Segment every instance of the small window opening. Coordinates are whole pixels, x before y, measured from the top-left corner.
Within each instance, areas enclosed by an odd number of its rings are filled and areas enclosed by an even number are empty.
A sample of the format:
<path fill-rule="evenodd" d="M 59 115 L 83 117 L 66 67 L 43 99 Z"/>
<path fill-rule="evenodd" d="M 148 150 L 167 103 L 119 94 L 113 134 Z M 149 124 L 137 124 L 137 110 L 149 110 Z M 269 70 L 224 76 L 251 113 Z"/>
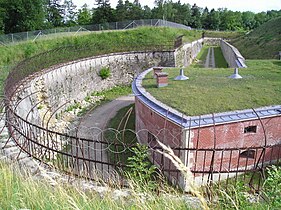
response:
<path fill-rule="evenodd" d="M 244 133 L 256 133 L 257 129 L 257 126 L 249 126 L 244 128 Z"/>
<path fill-rule="evenodd" d="M 253 150 L 247 150 L 242 152 L 241 152 L 239 156 L 242 158 L 252 158 L 252 160 L 255 156 L 255 151 Z"/>

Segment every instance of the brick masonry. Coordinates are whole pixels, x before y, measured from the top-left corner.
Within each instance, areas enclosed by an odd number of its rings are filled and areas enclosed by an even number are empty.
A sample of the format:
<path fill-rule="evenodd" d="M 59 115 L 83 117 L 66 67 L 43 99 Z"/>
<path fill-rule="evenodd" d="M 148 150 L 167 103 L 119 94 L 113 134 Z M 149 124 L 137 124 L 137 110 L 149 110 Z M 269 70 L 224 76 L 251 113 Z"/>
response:
<path fill-rule="evenodd" d="M 153 147 L 158 145 L 151 142 L 151 135 L 155 136 L 162 142 L 168 146 L 188 149 L 192 150 L 174 150 L 175 153 L 190 170 L 196 172 L 194 174 L 195 182 L 200 185 L 206 183 L 208 175 L 202 176 L 202 172 L 211 170 L 216 171 L 212 180 L 222 179 L 233 175 L 232 171 L 237 174 L 239 170 L 250 170 L 259 165 L 272 163 L 281 158 L 281 117 L 281 106 L 264 107 L 256 110 L 244 110 L 226 113 L 218 113 L 214 115 L 196 116 L 192 117 L 186 116 L 158 101 L 141 87 L 142 78 L 153 69 L 148 69 L 139 76 L 133 83 L 133 90 L 136 96 L 136 130 L 139 134 L 140 142 Z M 153 153 L 153 159 L 160 168 L 164 170 L 171 181 L 178 184 L 185 190 L 189 187 L 185 185 L 185 181 L 178 172 L 167 172 L 176 169 L 169 160 L 156 153 Z M 245 153 L 251 155 L 244 157 Z M 221 170 L 222 174 L 218 173 Z M 196 152 L 195 149 L 200 150 Z"/>

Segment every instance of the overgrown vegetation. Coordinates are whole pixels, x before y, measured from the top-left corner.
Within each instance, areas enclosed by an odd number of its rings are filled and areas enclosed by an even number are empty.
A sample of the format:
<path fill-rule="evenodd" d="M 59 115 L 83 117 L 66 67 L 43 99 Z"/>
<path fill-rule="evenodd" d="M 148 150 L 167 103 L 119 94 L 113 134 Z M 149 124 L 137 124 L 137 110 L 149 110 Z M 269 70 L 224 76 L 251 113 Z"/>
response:
<path fill-rule="evenodd" d="M 92 110 L 92 108 L 96 107 L 102 104 L 113 100 L 121 96 L 127 95 L 131 93 L 132 93 L 131 86 L 127 85 L 116 86 L 110 89 L 105 90 L 97 92 L 93 92 L 89 95 L 85 97 L 84 101 L 78 102 L 76 102 L 70 105 L 65 111 L 68 112 L 72 112 L 80 116 L 86 113 L 87 111 Z"/>
<path fill-rule="evenodd" d="M 138 144 L 136 145 L 137 146 L 132 148 L 133 155 L 128 157 L 127 162 L 128 160 L 128 169 L 129 170 L 125 171 L 125 174 L 129 180 L 133 183 L 134 183 L 135 187 L 134 187 L 136 190 L 144 192 L 148 190 L 152 192 L 153 191 L 160 187 L 157 182 L 156 179 L 156 173 L 157 167 L 150 162 L 149 159 L 149 155 L 148 148 L 146 145 Z M 159 180 L 157 181 L 163 181 L 161 180 L 157 179 Z"/>
<path fill-rule="evenodd" d="M 143 85 L 147 91 L 151 93 L 155 98 L 176 109 L 188 115 L 198 115 L 222 112 L 255 108 L 272 105 L 277 105 L 281 104 L 281 61 L 273 60 L 248 60 L 246 63 L 249 68 L 240 69 L 239 73 L 244 79 L 235 80 L 227 78 L 233 73 L 233 69 L 204 69 L 192 67 L 185 69 L 185 73 L 190 79 L 186 81 L 176 81 L 172 80 L 178 75 L 178 69 L 165 69 L 169 74 L 169 85 L 161 88 L 157 88 L 155 80 L 149 73 L 143 81 Z"/>
<path fill-rule="evenodd" d="M 250 33 L 235 40 L 231 43 L 236 47 L 237 47 L 243 56 L 248 59 L 267 59 L 278 58 L 278 52 L 281 51 L 281 17 L 277 18 L 269 21 L 257 28 L 250 32 Z"/>
<path fill-rule="evenodd" d="M 113 198 L 110 192 L 103 195 L 102 197 L 93 191 L 86 191 L 78 187 L 73 187 L 69 184 L 60 182 L 52 186 L 45 180 L 38 180 L 27 174 L 23 175 L 15 165 L 5 163 L 0 161 L 0 175 L 1 179 L 0 188 L 0 208 L 3 209 L 172 209 L 176 210 L 181 209 L 197 209 L 201 207 L 196 201 L 193 204 L 186 201 L 183 194 L 175 191 L 170 188 L 162 189 L 161 193 L 157 194 L 146 187 L 145 194 L 139 192 L 135 185 L 130 185 L 131 194 L 127 197 Z M 247 190 L 245 183 L 239 182 L 226 188 L 216 188 L 212 195 L 213 201 L 211 202 L 206 201 L 210 209 L 280 209 L 281 205 L 280 199 L 281 167 L 274 167 L 267 169 L 267 177 L 264 183 L 264 188 L 258 194 Z M 145 187 L 139 182 L 141 188 Z"/>
<path fill-rule="evenodd" d="M 108 130 L 107 129 L 104 135 L 106 140 L 112 143 L 109 147 L 109 149 L 107 152 L 111 163 L 113 163 L 120 174 L 124 175 L 128 179 L 129 183 L 136 191 L 141 192 L 163 190 L 169 184 L 158 170 L 155 165 L 153 165 L 149 159 L 149 148 L 145 145 L 139 144 L 137 140 L 137 135 L 135 132 L 135 114 L 134 105 L 130 105 L 119 110 L 115 116 L 108 122 L 107 126 Z"/>
<path fill-rule="evenodd" d="M 109 67 L 105 67 L 101 68 L 101 69 L 99 73 L 99 75 L 103 80 L 108 78 L 109 76 L 110 78 L 111 72 Z"/>
<path fill-rule="evenodd" d="M 13 165 L 1 162 L 0 163 L 0 175 L 1 179 L 0 186 L 0 208 L 3 209 L 161 209 L 165 208 L 174 209 L 189 209 L 189 208 L 184 199 L 178 194 L 173 194 L 175 199 L 167 199 L 167 195 L 168 191 L 158 196 L 151 192 L 146 191 L 146 196 L 142 196 L 132 189 L 132 193 L 127 197 L 113 198 L 111 192 L 105 193 L 102 197 L 93 191 L 85 190 L 76 186 L 76 187 L 66 183 L 56 183 L 56 185 L 52 186 L 45 180 L 39 180 L 29 175 L 22 175 L 18 168 Z"/>

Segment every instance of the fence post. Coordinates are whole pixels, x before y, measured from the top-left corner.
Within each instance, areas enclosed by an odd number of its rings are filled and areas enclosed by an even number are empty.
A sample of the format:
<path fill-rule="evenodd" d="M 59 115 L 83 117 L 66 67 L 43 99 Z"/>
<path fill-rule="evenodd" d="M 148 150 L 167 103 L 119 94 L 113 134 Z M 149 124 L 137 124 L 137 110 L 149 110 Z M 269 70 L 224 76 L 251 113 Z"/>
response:
<path fill-rule="evenodd" d="M 11 35 L 12 39 L 12 43 L 14 43 L 14 38 L 12 33 Z"/>
<path fill-rule="evenodd" d="M 27 34 L 27 42 L 29 38 L 28 32 L 26 32 Z"/>

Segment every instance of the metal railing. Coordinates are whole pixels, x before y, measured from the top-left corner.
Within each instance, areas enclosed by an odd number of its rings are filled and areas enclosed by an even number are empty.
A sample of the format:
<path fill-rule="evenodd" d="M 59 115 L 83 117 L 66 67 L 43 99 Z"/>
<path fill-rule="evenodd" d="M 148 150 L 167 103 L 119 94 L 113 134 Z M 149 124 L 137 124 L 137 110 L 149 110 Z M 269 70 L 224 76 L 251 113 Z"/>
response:
<path fill-rule="evenodd" d="M 167 27 L 180 28 L 190 30 L 191 28 L 187 26 L 159 19 L 147 19 L 143 20 L 137 20 L 118 22 L 104 23 L 102 24 L 86 25 L 61 28 L 45 29 L 39 30 L 8 34 L 0 35 L 0 45 L 6 45 L 13 44 L 24 41 L 35 41 L 39 39 L 46 38 L 51 38 L 55 37 L 76 35 L 89 32 L 109 30 L 118 30 L 129 29 L 138 27 L 143 26 L 158 26 Z"/>
<path fill-rule="evenodd" d="M 11 105 L 5 106 L 7 119 L 6 124 L 13 139 L 23 152 L 42 162 L 67 173 L 96 180 L 123 186 L 127 183 L 122 173 L 129 168 L 128 163 L 128 158 L 134 155 L 133 150 L 137 145 L 138 139 L 144 133 L 151 133 L 147 130 L 143 130 L 136 133 L 129 143 L 124 143 L 123 135 L 127 132 L 133 132 L 130 130 L 119 130 L 109 129 L 101 130 L 100 128 L 88 127 L 73 128 L 72 132 L 66 133 L 62 133 L 51 130 L 48 126 L 43 127 L 32 123 L 17 114 L 14 106 Z M 193 145 L 183 146 L 177 140 L 178 136 L 183 136 L 181 130 L 176 134 L 171 134 L 169 130 L 163 129 L 158 131 L 160 140 L 162 138 L 160 133 L 166 133 L 173 145 L 171 148 L 176 156 L 181 157 L 183 154 L 192 155 L 193 164 L 190 169 L 193 174 L 194 181 L 201 184 L 213 184 L 220 181 L 225 188 L 229 183 L 243 182 L 249 189 L 260 190 L 265 176 L 265 170 L 268 165 L 273 164 L 279 164 L 281 160 L 281 144 L 279 143 L 272 145 L 266 143 L 266 131 L 265 129 L 264 144 L 259 146 L 243 147 L 231 147 L 215 144 L 220 141 L 215 134 L 214 139 L 210 139 L 213 145 L 205 146 L 204 137 L 198 132 L 197 143 Z M 179 184 L 182 178 L 181 171 L 164 155 L 158 152 L 164 149 L 154 140 L 147 142 L 141 142 L 147 145 L 151 162 L 158 166 L 160 172 L 170 179 Z M 153 136 L 153 139 L 158 139 L 158 136 Z M 215 123 L 212 129 L 216 129 Z"/>

